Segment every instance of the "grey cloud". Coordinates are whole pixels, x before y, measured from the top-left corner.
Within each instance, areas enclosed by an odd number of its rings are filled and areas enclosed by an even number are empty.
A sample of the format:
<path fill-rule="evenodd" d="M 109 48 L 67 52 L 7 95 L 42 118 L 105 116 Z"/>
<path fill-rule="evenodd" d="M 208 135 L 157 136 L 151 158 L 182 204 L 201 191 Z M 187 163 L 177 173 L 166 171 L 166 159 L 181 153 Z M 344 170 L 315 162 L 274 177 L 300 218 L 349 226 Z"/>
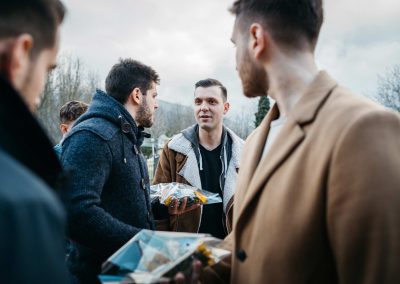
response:
<path fill-rule="evenodd" d="M 83 59 L 90 69 L 97 71 L 103 80 L 111 66 L 121 57 L 132 57 L 152 66 L 159 72 L 162 80 L 159 90 L 160 98 L 172 102 L 179 102 L 188 105 L 192 103 L 193 83 L 205 77 L 214 77 L 222 81 L 228 88 L 229 98 L 232 103 L 232 111 L 239 111 L 245 106 L 253 107 L 255 101 L 244 98 L 235 68 L 234 49 L 230 41 L 231 31 L 234 19 L 227 10 L 233 1 L 219 0 L 119 0 L 115 1 L 105 0 L 67 0 L 66 5 L 70 12 L 62 30 L 62 50 L 75 54 Z M 317 50 L 316 58 L 321 68 L 325 68 L 343 84 L 360 93 L 372 92 L 375 88 L 377 74 L 382 73 L 395 62 L 400 62 L 399 51 L 400 2 L 396 0 L 382 0 L 369 5 L 363 0 L 325 0 L 325 20 Z"/>

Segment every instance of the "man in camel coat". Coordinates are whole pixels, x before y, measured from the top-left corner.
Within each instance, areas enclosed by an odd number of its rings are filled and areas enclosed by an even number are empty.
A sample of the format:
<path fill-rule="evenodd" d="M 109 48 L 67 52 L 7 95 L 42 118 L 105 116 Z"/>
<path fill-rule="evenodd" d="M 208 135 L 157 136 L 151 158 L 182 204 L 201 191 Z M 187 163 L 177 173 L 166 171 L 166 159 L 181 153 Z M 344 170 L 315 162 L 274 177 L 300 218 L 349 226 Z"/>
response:
<path fill-rule="evenodd" d="M 237 0 L 231 9 L 236 18 L 232 39 L 236 47 L 237 70 L 242 81 L 244 94 L 249 97 L 268 94 L 276 103 L 261 124 L 246 141 L 242 155 L 240 172 L 238 177 L 233 216 L 233 233 L 229 236 L 232 246 L 232 258 L 224 263 L 230 268 L 230 273 L 222 270 L 221 266 L 214 269 L 216 281 L 228 281 L 224 276 L 230 275 L 230 283 L 299 283 L 399 283 L 400 272 L 400 116 L 365 98 L 355 95 L 341 86 L 325 72 L 317 69 L 314 57 L 314 51 L 323 17 L 321 0 L 290 1 L 286 0 Z M 204 283 L 213 283 L 210 279 L 203 278 Z"/>

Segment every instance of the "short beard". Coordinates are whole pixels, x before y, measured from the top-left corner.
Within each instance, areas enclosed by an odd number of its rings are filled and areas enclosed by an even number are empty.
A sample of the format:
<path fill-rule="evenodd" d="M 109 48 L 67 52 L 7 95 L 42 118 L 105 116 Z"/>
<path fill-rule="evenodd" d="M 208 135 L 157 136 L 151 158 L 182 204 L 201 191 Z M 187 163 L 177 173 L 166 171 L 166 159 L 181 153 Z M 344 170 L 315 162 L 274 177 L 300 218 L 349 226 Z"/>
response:
<path fill-rule="evenodd" d="M 250 98 L 267 95 L 268 89 L 268 75 L 265 70 L 262 66 L 256 65 L 250 57 L 248 53 L 244 53 L 242 61 L 243 63 L 239 71 L 239 75 L 242 82 L 243 92 L 245 96 Z"/>
<path fill-rule="evenodd" d="M 147 101 L 148 100 L 144 99 L 142 105 L 140 105 L 136 116 L 136 121 L 138 125 L 146 128 L 150 128 L 153 124 L 152 116 L 153 118 L 153 116 L 148 106 Z"/>

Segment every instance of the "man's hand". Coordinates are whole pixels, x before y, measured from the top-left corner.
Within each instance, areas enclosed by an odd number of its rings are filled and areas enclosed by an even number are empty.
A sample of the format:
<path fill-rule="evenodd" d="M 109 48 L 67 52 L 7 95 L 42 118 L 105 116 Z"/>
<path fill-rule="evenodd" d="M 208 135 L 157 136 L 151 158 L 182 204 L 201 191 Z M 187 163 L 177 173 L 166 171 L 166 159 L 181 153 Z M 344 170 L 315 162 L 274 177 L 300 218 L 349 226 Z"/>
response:
<path fill-rule="evenodd" d="M 175 284 L 183 284 L 187 283 L 194 284 L 200 284 L 199 279 L 202 266 L 201 262 L 199 260 L 195 260 L 192 264 L 192 270 L 191 275 L 186 276 L 188 277 L 187 281 L 186 278 L 184 274 L 182 273 L 177 273 L 174 279 Z"/>
<path fill-rule="evenodd" d="M 198 204 L 194 204 L 186 208 L 187 202 L 187 197 L 185 197 L 179 207 L 179 201 L 178 199 L 174 199 L 171 203 L 171 206 L 168 207 L 168 211 L 170 215 L 179 215 L 198 208 L 202 205 Z"/>

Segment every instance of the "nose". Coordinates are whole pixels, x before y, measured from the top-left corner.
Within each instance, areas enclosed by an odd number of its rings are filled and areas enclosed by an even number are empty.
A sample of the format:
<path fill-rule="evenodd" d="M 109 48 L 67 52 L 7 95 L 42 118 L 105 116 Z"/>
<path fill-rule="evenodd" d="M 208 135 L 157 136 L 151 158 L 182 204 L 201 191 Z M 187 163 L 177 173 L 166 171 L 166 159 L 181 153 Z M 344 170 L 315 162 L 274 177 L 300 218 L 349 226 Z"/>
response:
<path fill-rule="evenodd" d="M 200 108 L 201 111 L 207 111 L 208 109 L 208 107 L 206 103 L 203 103 Z"/>
<path fill-rule="evenodd" d="M 159 108 L 159 105 L 157 100 L 155 100 L 155 103 L 154 108 L 157 109 Z"/>

